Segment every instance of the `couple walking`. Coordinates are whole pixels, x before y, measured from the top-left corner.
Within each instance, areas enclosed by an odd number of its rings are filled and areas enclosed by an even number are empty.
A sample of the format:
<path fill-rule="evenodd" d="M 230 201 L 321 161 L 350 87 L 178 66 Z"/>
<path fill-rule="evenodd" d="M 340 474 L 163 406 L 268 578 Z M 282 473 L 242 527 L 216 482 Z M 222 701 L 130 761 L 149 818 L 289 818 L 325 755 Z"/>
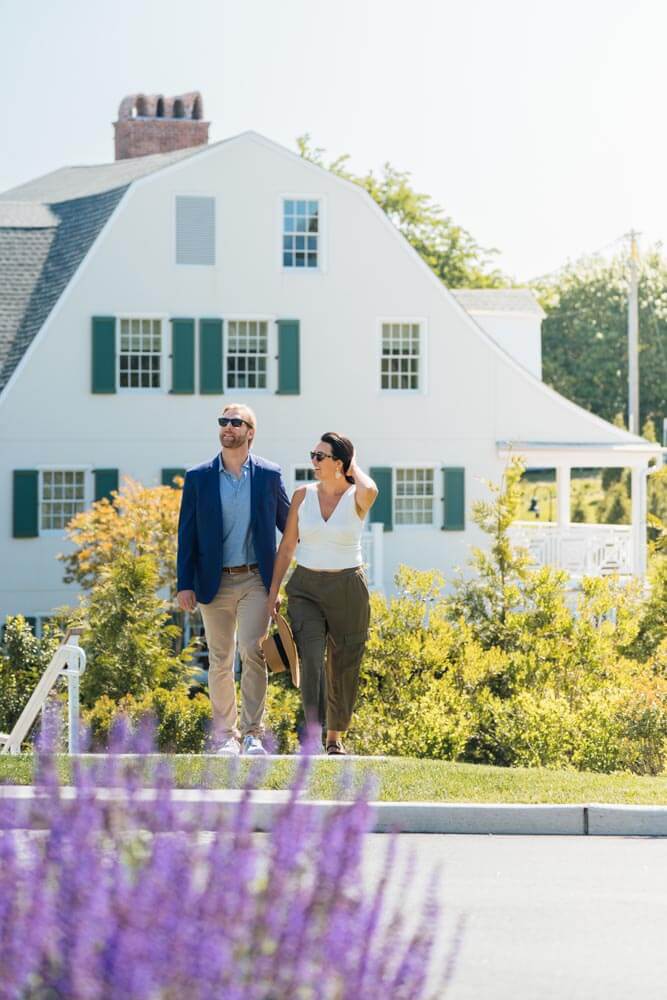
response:
<path fill-rule="evenodd" d="M 250 453 L 257 423 L 254 411 L 242 404 L 228 404 L 218 419 L 221 450 L 214 459 L 186 472 L 178 527 L 178 604 L 183 611 L 193 611 L 199 602 L 209 653 L 209 686 L 213 715 L 213 733 L 220 755 L 265 754 L 262 742 L 268 673 L 260 644 L 280 607 L 279 588 L 296 552 L 297 566 L 287 584 L 288 612 L 301 662 L 301 691 L 306 721 L 326 727 L 325 746 L 328 754 L 345 754 L 342 737 L 351 720 L 369 621 L 369 595 L 362 566 L 361 539 L 363 521 L 378 494 L 374 481 L 357 466 L 351 441 L 335 433 L 325 433 L 310 453 L 316 481 L 296 490 L 290 504 L 279 466 Z M 240 721 L 237 712 L 233 666 L 237 634 L 242 663 Z M 276 527 L 282 532 L 282 540 L 276 554 Z"/>

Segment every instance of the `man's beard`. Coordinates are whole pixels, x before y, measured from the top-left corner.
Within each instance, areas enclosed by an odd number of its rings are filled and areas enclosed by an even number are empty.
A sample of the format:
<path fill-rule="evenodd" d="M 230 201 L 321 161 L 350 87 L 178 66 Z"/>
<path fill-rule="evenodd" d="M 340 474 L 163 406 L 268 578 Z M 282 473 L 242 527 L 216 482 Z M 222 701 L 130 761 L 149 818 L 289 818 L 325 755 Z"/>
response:
<path fill-rule="evenodd" d="M 250 444 L 247 434 L 241 439 L 234 437 L 230 443 L 222 441 L 222 447 L 228 450 L 234 450 L 247 445 L 249 448 Z"/>

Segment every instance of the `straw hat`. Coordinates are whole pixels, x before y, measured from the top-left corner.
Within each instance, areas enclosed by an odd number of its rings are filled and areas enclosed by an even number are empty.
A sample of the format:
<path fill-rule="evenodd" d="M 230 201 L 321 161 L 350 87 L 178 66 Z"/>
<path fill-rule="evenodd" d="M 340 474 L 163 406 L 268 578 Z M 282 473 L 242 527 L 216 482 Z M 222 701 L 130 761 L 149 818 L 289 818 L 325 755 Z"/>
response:
<path fill-rule="evenodd" d="M 298 653 L 291 629 L 284 616 L 278 614 L 276 618 L 277 631 L 273 631 L 262 640 L 261 647 L 270 673 L 279 673 L 289 669 L 294 686 L 300 687 L 300 673 Z"/>

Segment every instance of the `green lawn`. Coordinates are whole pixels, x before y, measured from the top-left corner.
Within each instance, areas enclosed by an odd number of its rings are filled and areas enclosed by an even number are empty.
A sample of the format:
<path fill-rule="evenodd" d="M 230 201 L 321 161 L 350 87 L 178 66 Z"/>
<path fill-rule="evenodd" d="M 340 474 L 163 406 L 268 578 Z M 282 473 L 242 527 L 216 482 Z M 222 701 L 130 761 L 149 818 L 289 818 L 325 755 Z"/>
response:
<path fill-rule="evenodd" d="M 370 797 L 390 801 L 512 802 L 521 803 L 584 803 L 591 802 L 653 804 L 667 804 L 667 776 L 647 777 L 621 773 L 611 775 L 542 769 L 504 768 L 429 760 L 403 759 L 346 761 L 338 760 L 314 760 L 309 781 L 309 798 L 337 798 L 339 778 L 346 773 L 351 775 L 351 787 L 358 787 L 369 778 L 375 785 Z M 171 756 L 178 787 L 236 787 L 243 784 L 250 768 L 259 779 L 257 764 L 203 758 L 194 756 Z M 32 781 L 33 758 L 29 755 L 13 757 L 0 756 L 0 783 L 28 784 Z M 296 761 L 287 759 L 268 763 L 266 772 L 257 783 L 263 788 L 280 789 L 289 787 Z M 63 777 L 67 779 L 69 762 L 65 756 L 60 761 Z M 148 758 L 146 766 L 150 768 L 157 758 Z"/>

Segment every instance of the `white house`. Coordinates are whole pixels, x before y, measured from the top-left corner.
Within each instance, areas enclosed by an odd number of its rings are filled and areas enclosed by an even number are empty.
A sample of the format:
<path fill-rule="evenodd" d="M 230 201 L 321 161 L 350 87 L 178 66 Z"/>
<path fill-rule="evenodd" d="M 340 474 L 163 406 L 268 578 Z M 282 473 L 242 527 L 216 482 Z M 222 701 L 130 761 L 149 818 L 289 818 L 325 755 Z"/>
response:
<path fill-rule="evenodd" d="M 660 456 L 659 448 L 594 416 L 543 385 L 540 376 L 539 310 L 528 292 L 449 292 L 364 191 L 252 131 L 207 146 L 205 135 L 177 131 L 190 126 L 188 103 L 136 104 L 130 99 L 122 107 L 133 136 L 172 151 L 122 158 L 101 166 L 67 167 L 0 194 L 0 622 L 8 614 L 44 615 L 75 595 L 62 581 L 63 528 L 70 516 L 129 476 L 148 484 L 170 482 L 173 474 L 217 452 L 217 415 L 224 401 L 247 401 L 258 414 L 257 452 L 282 464 L 289 489 L 308 475 L 308 453 L 323 431 L 336 429 L 352 437 L 362 466 L 372 469 L 381 491 L 366 540 L 373 583 L 389 590 L 398 564 L 440 568 L 447 576 L 467 562 L 470 544 L 483 541 L 470 516 L 471 502 L 487 495 L 483 479 L 499 480 L 510 453 L 523 455 L 530 466 L 557 468 L 558 521 L 516 527 L 537 558 L 562 564 L 574 574 L 612 569 L 643 574 L 645 564 L 645 476 L 649 460 Z M 569 468 L 585 466 L 632 466 L 632 525 L 625 527 L 569 524 Z"/>

